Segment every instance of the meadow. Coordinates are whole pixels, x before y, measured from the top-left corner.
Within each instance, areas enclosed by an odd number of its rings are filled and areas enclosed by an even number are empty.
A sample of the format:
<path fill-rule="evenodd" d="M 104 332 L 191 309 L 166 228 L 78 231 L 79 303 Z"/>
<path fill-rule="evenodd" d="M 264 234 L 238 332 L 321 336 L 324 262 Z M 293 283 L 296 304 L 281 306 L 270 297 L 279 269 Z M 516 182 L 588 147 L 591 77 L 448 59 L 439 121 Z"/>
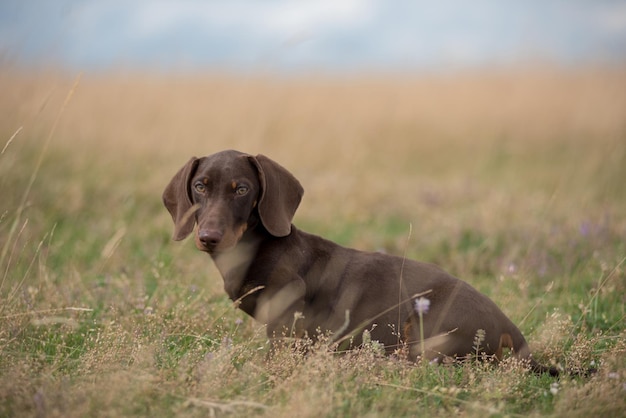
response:
<path fill-rule="evenodd" d="M 189 74 L 70 74 L 52 70 L 24 72 L 5 64 L 0 73 L 0 417 L 162 416 L 383 417 L 420 416 L 624 416 L 626 412 L 626 69 L 578 69 L 534 68 L 449 74 L 273 77 L 269 75 Z M 476 361 L 453 366 L 406 363 L 401 354 L 385 358 L 375 342 L 341 355 L 323 341 L 308 348 L 307 356 L 290 348 L 269 356 L 263 326 L 233 307 L 208 256 L 195 250 L 192 240 L 172 242 L 173 225 L 160 196 L 173 174 L 190 158 L 230 148 L 271 157 L 289 169 L 305 187 L 305 196 L 293 222 L 302 229 L 358 249 L 383 251 L 437 264 L 490 296 L 523 331 L 538 361 L 569 369 L 598 368 L 592 377 L 534 376 L 510 358 L 496 366 Z"/>

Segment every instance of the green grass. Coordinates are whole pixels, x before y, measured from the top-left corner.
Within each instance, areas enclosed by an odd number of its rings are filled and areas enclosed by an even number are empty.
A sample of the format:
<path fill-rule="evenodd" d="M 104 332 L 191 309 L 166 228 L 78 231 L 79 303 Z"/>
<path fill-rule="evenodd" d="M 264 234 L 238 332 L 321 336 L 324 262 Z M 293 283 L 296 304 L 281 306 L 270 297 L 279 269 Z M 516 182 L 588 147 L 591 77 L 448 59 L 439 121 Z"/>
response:
<path fill-rule="evenodd" d="M 132 86 L 116 81 L 82 79 L 66 109 L 61 104 L 72 83 L 64 78 L 14 79 L 5 75 L 0 138 L 7 138 L 24 125 L 0 157 L 0 249 L 7 252 L 0 269 L 0 416 L 324 416 L 623 416 L 626 410 L 625 274 L 626 240 L 626 131 L 623 124 L 626 102 L 620 95 L 623 76 L 612 81 L 613 88 L 602 87 L 608 78 L 592 78 L 599 86 L 604 126 L 592 115 L 578 113 L 572 100 L 556 101 L 551 110 L 556 117 L 544 119 L 543 110 L 533 110 L 544 89 L 533 89 L 537 101 L 509 102 L 521 119 L 503 113 L 496 121 L 482 116 L 502 112 L 503 104 L 493 104 L 482 78 L 465 80 L 466 86 L 478 86 L 476 114 L 453 113 L 427 126 L 414 126 L 414 114 L 386 113 L 385 102 L 370 109 L 351 94 L 338 97 L 332 86 L 322 88 L 256 81 L 243 90 L 227 81 L 211 82 L 234 95 L 233 101 L 204 106 L 209 114 L 218 111 L 231 118 L 212 127 L 222 135 L 207 140 L 206 125 L 189 130 L 187 116 L 197 105 L 196 87 L 179 86 L 171 106 L 148 98 L 171 93 L 167 79 Z M 205 254 L 195 251 L 191 241 L 171 242 L 172 223 L 159 198 L 165 184 L 188 156 L 232 147 L 271 155 L 297 175 L 307 191 L 295 222 L 300 228 L 360 249 L 379 250 L 436 263 L 486 293 L 521 327 L 539 361 L 576 369 L 595 365 L 600 370 L 592 378 L 554 378 L 529 374 L 509 358 L 497 367 L 479 362 L 450 366 L 408 364 L 400 357 L 384 357 L 375 343 L 346 354 L 336 355 L 323 340 L 303 353 L 290 347 L 269 357 L 263 326 L 234 308 L 222 290 L 222 280 Z M 367 92 L 397 99 L 402 110 L 429 85 L 412 85 L 413 95 L 381 82 L 374 86 L 349 84 L 352 93 Z M 435 109 L 454 103 L 455 80 L 445 81 L 427 97 Z M 118 108 L 118 90 L 130 98 L 144 97 L 134 112 Z M 181 134 L 162 146 L 152 137 L 154 124 L 164 131 Z M 246 126 L 257 126 L 272 138 L 246 133 L 238 114 L 252 115 Z M 43 162 L 22 207 L 22 197 L 41 154 Z M 335 119 L 337 106 L 355 105 L 346 122 Z M 323 122 L 314 130 L 322 144 L 310 141 L 311 114 Z M 565 77 L 563 92 L 588 88 Z M 277 92 L 269 106 L 258 92 Z M 355 153 L 329 153 L 330 143 Z M 338 98 L 328 111 L 321 104 L 330 96 Z M 122 136 L 125 130 L 134 132 L 136 143 Z M 386 137 L 385 142 L 371 139 L 374 132 Z M 58 130 L 51 128 L 61 112 Z M 50 147 L 42 146 L 52 131 Z M 187 113 L 176 110 L 188 103 Z"/>

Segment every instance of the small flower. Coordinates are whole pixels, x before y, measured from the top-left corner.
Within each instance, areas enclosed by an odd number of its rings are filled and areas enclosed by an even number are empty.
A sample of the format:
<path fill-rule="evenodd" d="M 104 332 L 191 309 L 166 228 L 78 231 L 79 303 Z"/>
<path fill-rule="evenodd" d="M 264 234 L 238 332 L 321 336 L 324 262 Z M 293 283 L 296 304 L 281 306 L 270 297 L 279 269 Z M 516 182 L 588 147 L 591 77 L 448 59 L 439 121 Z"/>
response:
<path fill-rule="evenodd" d="M 430 305 L 430 300 L 421 296 L 414 300 L 414 309 L 419 316 L 420 345 L 421 351 L 421 359 L 426 359 L 425 355 L 425 351 L 423 319 L 423 315 L 428 312 Z"/>
<path fill-rule="evenodd" d="M 239 326 L 240 325 L 244 322 L 243 321 L 241 318 L 237 318 L 235 321 L 235 325 Z"/>
<path fill-rule="evenodd" d="M 559 384 L 556 382 L 555 382 L 550 385 L 550 393 L 554 396 L 558 394 L 559 388 Z"/>
<path fill-rule="evenodd" d="M 429 309 L 430 305 L 430 300 L 426 298 L 422 297 L 417 298 L 419 299 L 414 300 L 414 309 L 420 316 L 427 313 Z"/>
<path fill-rule="evenodd" d="M 590 233 L 591 227 L 590 222 L 586 221 L 583 221 L 580 225 L 579 230 L 581 235 L 584 237 L 588 236 Z"/>

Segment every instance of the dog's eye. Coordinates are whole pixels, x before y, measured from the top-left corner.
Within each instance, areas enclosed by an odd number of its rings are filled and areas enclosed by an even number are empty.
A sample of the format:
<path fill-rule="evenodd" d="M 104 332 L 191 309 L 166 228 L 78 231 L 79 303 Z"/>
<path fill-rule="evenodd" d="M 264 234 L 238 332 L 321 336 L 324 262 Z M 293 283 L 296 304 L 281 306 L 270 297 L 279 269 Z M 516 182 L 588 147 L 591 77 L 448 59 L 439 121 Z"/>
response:
<path fill-rule="evenodd" d="M 249 189 L 247 186 L 246 186 L 241 185 L 236 188 L 236 194 L 240 196 L 242 196 L 248 193 Z"/>
<path fill-rule="evenodd" d="M 206 184 L 205 186 L 202 182 L 198 182 L 194 184 L 194 189 L 199 193 L 204 193 L 206 190 Z"/>

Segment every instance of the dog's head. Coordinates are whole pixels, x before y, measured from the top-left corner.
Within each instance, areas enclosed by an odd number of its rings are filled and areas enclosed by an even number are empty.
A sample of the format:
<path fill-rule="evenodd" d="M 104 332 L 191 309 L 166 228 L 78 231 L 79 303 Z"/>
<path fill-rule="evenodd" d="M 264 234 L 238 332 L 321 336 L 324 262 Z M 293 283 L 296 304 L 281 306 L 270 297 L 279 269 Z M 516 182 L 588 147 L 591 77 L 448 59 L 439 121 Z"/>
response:
<path fill-rule="evenodd" d="M 198 224 L 195 239 L 197 248 L 212 254 L 232 249 L 239 241 L 247 229 L 253 227 L 260 222 L 269 234 L 278 237 L 290 235 L 292 219 L 303 195 L 303 189 L 298 181 L 291 173 L 274 161 L 262 155 L 254 156 L 231 150 L 200 158 L 191 158 L 176 174 L 167 186 L 163 194 L 163 202 L 170 213 L 175 225 L 173 239 L 181 240 L 187 237 Z"/>

